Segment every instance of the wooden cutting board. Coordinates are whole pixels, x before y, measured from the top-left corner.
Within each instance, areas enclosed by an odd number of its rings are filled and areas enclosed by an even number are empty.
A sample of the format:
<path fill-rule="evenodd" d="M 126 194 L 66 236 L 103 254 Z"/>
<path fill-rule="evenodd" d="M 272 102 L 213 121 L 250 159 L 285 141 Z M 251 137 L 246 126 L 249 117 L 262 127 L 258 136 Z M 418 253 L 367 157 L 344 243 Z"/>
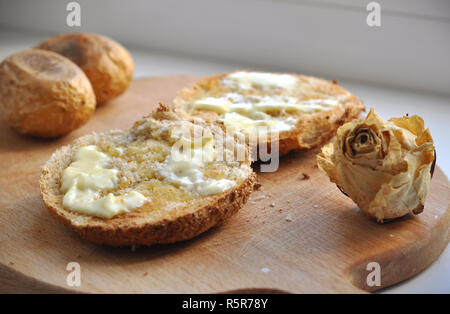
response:
<path fill-rule="evenodd" d="M 294 152 L 282 158 L 278 172 L 258 174 L 262 189 L 253 193 L 248 203 L 224 225 L 215 228 L 192 240 L 178 244 L 139 248 L 133 252 L 128 248 L 112 248 L 96 245 L 82 240 L 75 234 L 50 217 L 41 200 L 38 183 L 40 168 L 56 149 L 82 135 L 95 131 L 99 132 L 115 128 L 127 128 L 137 119 L 150 112 L 160 102 L 169 104 L 180 88 L 195 81 L 199 77 L 178 76 L 146 79 L 135 81 L 125 95 L 100 108 L 86 125 L 65 137 L 54 140 L 39 140 L 19 135 L 2 124 L 0 132 L 0 292 L 49 292 L 208 293 L 232 291 L 236 292 L 291 292 L 295 293 L 338 292 L 342 293 L 370 291 L 395 284 L 420 272 L 437 258 L 449 242 L 450 211 L 449 206 L 449 181 L 437 166 L 424 212 L 417 216 L 410 216 L 389 223 L 379 224 L 368 218 L 315 167 L 315 152 Z M 366 279 L 371 271 L 366 270 L 368 262 L 377 262 L 381 267 L 381 287 L 367 287 Z M 65 278 L 71 273 L 65 269 L 69 262 L 77 262 L 81 268 L 81 287 L 69 287 Z"/>

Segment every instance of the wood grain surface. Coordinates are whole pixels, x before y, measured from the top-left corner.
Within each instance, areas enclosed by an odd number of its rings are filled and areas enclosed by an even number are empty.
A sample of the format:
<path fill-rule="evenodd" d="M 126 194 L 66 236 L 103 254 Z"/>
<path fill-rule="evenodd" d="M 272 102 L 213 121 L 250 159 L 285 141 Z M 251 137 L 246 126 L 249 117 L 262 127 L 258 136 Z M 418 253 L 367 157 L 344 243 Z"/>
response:
<path fill-rule="evenodd" d="M 436 168 L 424 212 L 417 216 L 409 216 L 389 223 L 379 224 L 365 216 L 352 201 L 342 194 L 315 165 L 315 152 L 293 152 L 282 158 L 278 172 L 258 174 L 262 188 L 254 192 L 246 205 L 224 225 L 215 228 L 190 241 L 171 245 L 138 248 L 133 252 L 128 248 L 113 248 L 92 244 L 83 240 L 52 218 L 43 205 L 39 192 L 40 168 L 57 148 L 88 132 L 130 127 L 133 121 L 150 112 L 160 102 L 169 104 L 180 88 L 195 81 L 199 77 L 178 76 L 155 78 L 135 81 L 123 96 L 100 108 L 85 126 L 64 137 L 54 140 L 40 140 L 22 136 L 1 124 L 0 135 L 0 292 L 29 292 L 194 293 L 237 292 L 348 293 L 370 291 L 394 284 L 410 277 L 424 269 L 438 257 L 449 241 L 450 212 L 449 207 L 449 182 L 441 170 Z M 69 262 L 77 262 L 81 267 L 81 287 L 69 287 L 66 283 L 67 272 L 66 267 Z M 381 287 L 367 287 L 366 279 L 370 271 L 366 270 L 368 262 L 378 262 L 381 267 Z"/>

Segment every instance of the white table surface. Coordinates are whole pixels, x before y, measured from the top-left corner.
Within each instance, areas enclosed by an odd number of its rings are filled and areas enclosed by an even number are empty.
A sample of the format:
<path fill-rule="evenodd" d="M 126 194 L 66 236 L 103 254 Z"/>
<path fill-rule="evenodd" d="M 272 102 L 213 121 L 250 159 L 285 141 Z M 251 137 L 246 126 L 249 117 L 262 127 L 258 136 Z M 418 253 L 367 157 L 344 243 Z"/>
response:
<path fill-rule="evenodd" d="M 450 119 L 450 97 L 425 93 L 417 91 L 394 89 L 389 87 L 368 85 L 352 81 L 339 80 L 340 84 L 363 100 L 367 108 L 373 107 L 383 118 L 399 117 L 407 113 L 420 115 L 425 121 L 426 125 L 430 130 L 434 139 L 437 152 L 437 163 L 448 177 L 450 173 L 450 147 L 448 137 Z M 191 57 L 173 55 L 158 51 L 153 51 L 131 48 L 129 48 L 135 62 L 135 78 L 181 74 L 202 75 L 232 71 L 238 69 L 245 68 L 245 64 L 234 64 L 212 60 L 207 60 Z M 404 282 L 383 290 L 382 293 L 450 293 L 450 247 L 447 247 L 438 260 L 419 274 Z M 17 51 L 31 47 L 39 43 L 45 36 L 5 30 L 0 29 L 0 60 Z"/>

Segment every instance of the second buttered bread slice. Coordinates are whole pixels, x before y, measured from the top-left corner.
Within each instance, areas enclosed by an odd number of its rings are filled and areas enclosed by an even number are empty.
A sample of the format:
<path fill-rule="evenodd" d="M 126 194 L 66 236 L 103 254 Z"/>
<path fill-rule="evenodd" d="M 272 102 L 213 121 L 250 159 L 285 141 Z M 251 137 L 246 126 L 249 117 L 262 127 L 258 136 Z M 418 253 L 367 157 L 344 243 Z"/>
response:
<path fill-rule="evenodd" d="M 343 124 L 357 117 L 364 109 L 362 101 L 335 83 L 313 77 L 287 73 L 273 73 L 242 71 L 238 71 L 205 78 L 182 90 L 174 100 L 175 107 L 193 116 L 201 117 L 210 121 L 217 121 L 223 124 L 224 129 L 231 133 L 241 132 L 246 135 L 247 142 L 253 150 L 265 143 L 270 148 L 275 142 L 279 150 L 279 155 L 283 155 L 292 150 L 301 149 L 308 149 L 321 146 L 335 135 L 337 128 Z"/>

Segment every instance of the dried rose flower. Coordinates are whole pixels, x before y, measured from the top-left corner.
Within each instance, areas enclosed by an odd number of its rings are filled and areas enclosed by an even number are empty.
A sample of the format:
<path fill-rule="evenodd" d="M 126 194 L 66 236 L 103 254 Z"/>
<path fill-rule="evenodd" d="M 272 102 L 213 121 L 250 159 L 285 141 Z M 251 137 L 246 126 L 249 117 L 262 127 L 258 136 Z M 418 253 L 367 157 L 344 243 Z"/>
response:
<path fill-rule="evenodd" d="M 349 122 L 338 129 L 337 138 L 334 143 L 330 143 L 323 147 L 321 152 L 317 157 L 317 162 L 320 169 L 366 213 L 381 222 L 385 219 L 401 217 L 411 212 L 417 214 L 422 213 L 431 178 L 430 172 L 435 156 L 433 140 L 428 129 L 424 130 L 424 121 L 417 115 L 400 118 L 393 118 L 388 121 L 383 120 L 371 109 L 366 118 Z"/>

